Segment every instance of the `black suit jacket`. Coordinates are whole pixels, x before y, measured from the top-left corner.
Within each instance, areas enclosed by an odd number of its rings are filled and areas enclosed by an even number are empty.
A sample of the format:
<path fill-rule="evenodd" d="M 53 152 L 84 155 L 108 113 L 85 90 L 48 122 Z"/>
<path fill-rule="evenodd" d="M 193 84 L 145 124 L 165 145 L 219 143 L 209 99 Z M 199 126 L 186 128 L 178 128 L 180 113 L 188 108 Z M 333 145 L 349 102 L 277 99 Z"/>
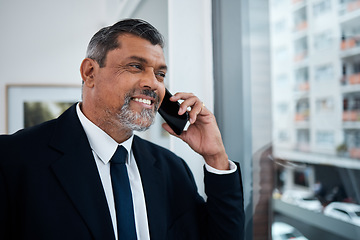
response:
<path fill-rule="evenodd" d="M 70 240 L 95 239 L 100 240 L 115 239 L 110 215 L 105 195 L 89 143 L 76 113 L 75 104 L 57 119 L 18 132 L 12 135 L 4 135 L 0 137 L 0 239 L 23 239 Z M 185 162 L 168 150 L 135 136 L 133 141 L 133 150 L 142 180 L 148 216 L 149 228 L 151 239 L 157 240 L 168 239 L 242 239 L 244 219 L 242 187 L 239 171 L 233 174 L 219 176 L 205 171 L 205 191 L 208 198 L 206 202 L 199 196 L 192 174 Z"/>

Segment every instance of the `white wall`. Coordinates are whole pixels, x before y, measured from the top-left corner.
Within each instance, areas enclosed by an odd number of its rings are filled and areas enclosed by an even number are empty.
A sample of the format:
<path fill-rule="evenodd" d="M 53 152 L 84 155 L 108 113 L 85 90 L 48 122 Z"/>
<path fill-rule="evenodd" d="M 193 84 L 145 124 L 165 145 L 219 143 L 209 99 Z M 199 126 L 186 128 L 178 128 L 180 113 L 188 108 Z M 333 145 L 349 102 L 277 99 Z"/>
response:
<path fill-rule="evenodd" d="M 58 1 L 48 0 L 34 0 L 30 1 L 22 0 L 0 0 L 0 28 L 1 34 L 0 43 L 0 50 L 1 54 L 0 63 L 0 133 L 6 133 L 5 118 L 6 95 L 5 92 L 7 84 L 72 84 L 81 85 L 81 80 L 79 72 L 79 67 L 81 62 L 85 55 L 86 48 L 89 41 L 92 36 L 98 29 L 106 24 L 109 16 L 106 11 L 106 3 L 102 0 L 79 0 L 75 1 L 69 0 Z"/>
<path fill-rule="evenodd" d="M 213 70 L 212 47 L 212 37 L 211 0 L 197 0 L 199 1 L 185 0 L 180 1 L 174 0 L 168 0 L 169 10 L 169 61 L 169 83 L 170 91 L 174 92 L 181 91 L 192 92 L 200 98 L 206 105 L 213 112 L 213 95 Z M 195 153 L 184 143 L 180 140 L 173 138 L 171 147 L 173 151 L 185 159 L 193 172 L 198 186 L 199 192 L 203 195 L 203 161 L 202 157 Z"/>

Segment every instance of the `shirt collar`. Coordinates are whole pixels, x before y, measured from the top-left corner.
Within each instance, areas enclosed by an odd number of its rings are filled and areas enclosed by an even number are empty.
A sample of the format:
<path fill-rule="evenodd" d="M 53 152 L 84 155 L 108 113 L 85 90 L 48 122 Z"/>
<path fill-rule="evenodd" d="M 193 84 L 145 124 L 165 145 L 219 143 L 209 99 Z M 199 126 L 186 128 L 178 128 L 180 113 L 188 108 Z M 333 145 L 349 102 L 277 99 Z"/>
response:
<path fill-rule="evenodd" d="M 80 108 L 80 103 L 78 103 L 76 107 L 77 114 L 86 134 L 92 149 L 97 155 L 104 164 L 106 164 L 110 161 L 118 146 L 119 145 L 123 145 L 130 154 L 131 152 L 132 145 L 133 139 L 133 135 L 123 143 L 119 144 L 106 133 L 101 129 L 89 120 L 82 112 Z M 128 155 L 127 164 L 131 160 L 129 153 Z"/>

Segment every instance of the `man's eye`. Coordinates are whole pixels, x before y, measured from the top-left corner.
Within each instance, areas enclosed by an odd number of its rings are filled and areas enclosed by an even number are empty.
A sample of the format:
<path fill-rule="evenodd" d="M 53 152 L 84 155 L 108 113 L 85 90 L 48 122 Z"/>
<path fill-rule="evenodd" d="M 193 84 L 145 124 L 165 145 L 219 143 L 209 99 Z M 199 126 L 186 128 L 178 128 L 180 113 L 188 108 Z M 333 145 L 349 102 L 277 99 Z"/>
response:
<path fill-rule="evenodd" d="M 135 68 L 141 70 L 143 69 L 141 65 L 139 64 L 129 64 L 130 67 Z"/>
<path fill-rule="evenodd" d="M 158 72 L 156 75 L 162 78 L 165 78 L 166 77 L 166 73 L 162 72 Z"/>

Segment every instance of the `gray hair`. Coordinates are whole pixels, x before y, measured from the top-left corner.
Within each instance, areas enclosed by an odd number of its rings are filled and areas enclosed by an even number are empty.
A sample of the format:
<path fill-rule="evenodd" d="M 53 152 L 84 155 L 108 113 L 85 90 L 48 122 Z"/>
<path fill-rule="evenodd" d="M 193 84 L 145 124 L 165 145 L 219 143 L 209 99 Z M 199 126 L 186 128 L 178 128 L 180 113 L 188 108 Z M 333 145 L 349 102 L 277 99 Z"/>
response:
<path fill-rule="evenodd" d="M 164 45 L 164 40 L 162 35 L 157 29 L 147 22 L 143 20 L 139 19 L 127 19 L 120 21 L 111 26 L 105 27 L 99 30 L 91 39 L 87 49 L 87 57 L 93 59 L 98 63 L 100 67 L 104 67 L 107 54 L 110 51 L 120 47 L 120 43 L 116 40 L 120 35 L 127 34 L 131 34 L 140 37 L 149 41 L 154 45 L 160 45 L 163 49 Z"/>

